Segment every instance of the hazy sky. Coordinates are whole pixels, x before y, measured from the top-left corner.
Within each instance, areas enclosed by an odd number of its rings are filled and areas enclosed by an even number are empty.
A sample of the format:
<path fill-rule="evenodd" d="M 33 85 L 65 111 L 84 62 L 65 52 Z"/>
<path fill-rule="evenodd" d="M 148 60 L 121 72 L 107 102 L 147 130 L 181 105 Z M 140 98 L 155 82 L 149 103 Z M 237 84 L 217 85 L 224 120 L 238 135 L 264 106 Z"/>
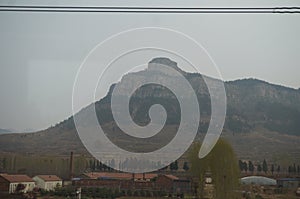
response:
<path fill-rule="evenodd" d="M 110 36 L 119 32 L 133 28 L 148 27 L 153 26 L 173 29 L 184 33 L 192 37 L 204 46 L 218 66 L 224 80 L 232 80 L 250 77 L 261 79 L 269 82 L 295 88 L 300 88 L 299 68 L 300 58 L 300 14 L 294 14 L 146 14 L 56 13 L 0 12 L 0 91 L 1 95 L 0 108 L 0 128 L 11 128 L 19 130 L 28 129 L 41 129 L 46 128 L 72 115 L 72 88 L 77 71 L 81 63 L 91 49 Z M 284 6 L 300 6 L 300 1 L 264 1 L 260 0 L 242 1 L 210 1 L 163 1 L 164 6 L 247 6 L 251 7 Z M 107 1 L 84 1 L 90 5 L 100 5 L 111 6 L 120 5 L 143 6 L 160 6 L 162 1 L 152 1 L 146 5 L 139 1 L 114 1 L 114 3 Z M 75 5 L 81 5 L 75 1 L 50 1 L 52 6 L 64 3 Z M 28 4 L 28 1 L 1 1 L 1 5 L 9 4 Z M 39 1 L 32 1 L 33 5 Z"/>

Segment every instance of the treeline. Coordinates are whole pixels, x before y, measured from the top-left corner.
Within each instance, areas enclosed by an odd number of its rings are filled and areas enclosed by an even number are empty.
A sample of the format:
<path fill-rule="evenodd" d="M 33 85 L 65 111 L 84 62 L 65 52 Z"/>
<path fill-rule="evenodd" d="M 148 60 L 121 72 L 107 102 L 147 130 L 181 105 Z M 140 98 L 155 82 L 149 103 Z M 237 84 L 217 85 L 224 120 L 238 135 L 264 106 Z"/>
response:
<path fill-rule="evenodd" d="M 181 170 L 179 166 L 178 160 L 177 160 L 173 162 L 169 165 L 159 170 L 162 171 L 169 171 L 167 170 L 172 171 L 176 171 Z M 188 171 L 190 168 L 189 164 L 186 160 L 185 162 L 183 162 L 182 168 L 184 171 Z"/>
<path fill-rule="evenodd" d="M 118 165 L 116 165 L 116 161 L 113 159 L 105 163 L 102 163 L 101 161 L 94 159 L 90 159 L 89 162 L 88 166 L 88 170 L 93 171 L 111 172 L 114 171 L 113 167 L 117 166 L 117 168 L 123 168 L 121 169 L 128 168 L 135 168 L 131 165 L 136 165 L 143 166 L 143 164 L 134 159 L 131 160 L 131 159 L 126 160 L 120 164 Z M 182 166 L 180 167 L 178 160 L 176 160 L 169 165 L 162 168 L 160 167 L 162 166 L 160 162 L 154 163 L 155 162 L 148 163 L 148 165 L 151 164 L 150 166 L 161 168 L 159 171 L 177 171 L 181 170 L 188 171 L 190 167 L 189 168 L 189 164 L 187 161 L 183 162 Z"/>
<path fill-rule="evenodd" d="M 44 174 L 48 175 L 49 174 L 53 174 L 57 175 L 62 178 L 65 179 L 69 178 L 70 172 L 70 156 L 38 156 L 9 154 L 0 155 L 0 173 L 26 174 L 32 176 Z M 74 171 L 73 171 L 75 175 L 80 174 L 85 171 L 88 165 L 88 157 L 80 155 L 76 155 L 74 158 L 73 165 Z"/>
<path fill-rule="evenodd" d="M 0 173 L 26 174 L 30 176 L 45 174 L 55 174 L 59 176 L 64 179 L 69 178 L 70 174 L 70 156 L 40 156 L 8 154 L 0 154 Z M 93 158 L 81 155 L 74 155 L 73 170 L 75 176 L 83 173 L 84 172 L 95 171 L 110 172 L 115 171 L 111 168 L 116 166 L 116 161 L 112 159 L 111 161 L 103 163 Z M 190 167 L 188 162 L 184 162 L 176 159 L 173 163 L 159 170 L 164 171 L 188 171 Z M 124 167 L 127 165 L 135 163 L 135 164 L 140 165 L 135 161 L 128 161 L 121 164 L 118 168 Z M 161 168 L 161 163 L 154 163 L 160 168 Z"/>
<path fill-rule="evenodd" d="M 291 174 L 296 174 L 300 175 L 300 165 L 295 166 L 297 165 L 294 163 L 293 165 L 289 165 L 288 168 L 288 173 Z"/>
<path fill-rule="evenodd" d="M 283 173 L 284 172 L 288 172 L 289 175 L 293 175 L 292 174 L 296 175 L 300 175 L 300 165 L 295 166 L 297 165 L 294 163 L 293 165 L 289 165 L 287 170 L 282 168 L 280 165 L 271 164 L 269 165 L 265 159 L 264 159 L 262 163 L 257 163 L 255 164 L 251 161 L 245 161 L 239 160 L 239 167 L 241 172 L 246 172 L 254 173 L 254 172 L 258 173 L 262 173 L 266 174 L 271 173 L 272 175 L 276 173 L 277 174 Z"/>
<path fill-rule="evenodd" d="M 166 192 L 157 190 L 158 191 L 142 190 L 124 190 L 107 188 L 95 187 L 82 187 L 81 192 L 82 198 L 110 198 L 112 199 L 122 197 L 165 197 L 169 195 Z M 61 187 L 59 188 L 58 188 L 53 191 L 49 191 L 41 190 L 41 195 L 44 196 L 57 196 L 69 198 L 69 197 L 74 198 L 74 197 L 78 197 L 78 190 L 73 187 Z"/>

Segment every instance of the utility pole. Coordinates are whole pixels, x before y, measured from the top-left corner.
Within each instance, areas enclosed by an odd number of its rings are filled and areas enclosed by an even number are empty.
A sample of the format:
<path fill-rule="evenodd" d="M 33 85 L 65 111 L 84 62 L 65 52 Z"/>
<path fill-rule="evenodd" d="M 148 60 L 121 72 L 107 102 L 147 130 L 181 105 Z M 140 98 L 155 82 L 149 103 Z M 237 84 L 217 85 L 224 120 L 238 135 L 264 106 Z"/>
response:
<path fill-rule="evenodd" d="M 77 189 L 76 194 L 78 197 L 78 199 L 81 199 L 81 187 L 80 187 L 78 188 Z"/>

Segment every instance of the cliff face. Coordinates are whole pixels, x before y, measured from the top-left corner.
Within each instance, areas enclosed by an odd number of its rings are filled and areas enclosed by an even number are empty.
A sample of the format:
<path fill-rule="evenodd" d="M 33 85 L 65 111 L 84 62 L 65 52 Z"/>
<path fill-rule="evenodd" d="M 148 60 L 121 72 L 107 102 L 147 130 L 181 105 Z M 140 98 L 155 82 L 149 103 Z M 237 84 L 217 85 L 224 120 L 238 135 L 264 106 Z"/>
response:
<path fill-rule="evenodd" d="M 224 130 L 237 133 L 249 132 L 257 128 L 263 128 L 285 134 L 296 135 L 300 135 L 300 94 L 299 90 L 271 84 L 260 80 L 252 79 L 246 79 L 229 82 L 224 82 L 225 86 L 227 98 L 227 112 Z M 180 88 L 182 85 L 179 78 L 175 76 L 171 76 L 157 69 L 161 63 L 165 64 L 169 64 L 183 75 L 190 83 L 197 95 L 200 106 L 202 120 L 200 130 L 205 131 L 210 117 L 210 96 L 206 85 L 201 74 L 187 73 L 178 68 L 177 64 L 168 59 L 158 58 L 150 62 L 147 70 L 124 76 L 119 84 L 124 85 L 124 90 L 128 89 L 137 82 L 141 82 L 149 76 L 154 76 L 161 81 L 170 82 Z M 134 121 L 144 123 L 148 121 L 147 112 L 151 104 L 160 102 L 166 105 L 171 111 L 169 116 L 173 118 L 171 124 L 178 124 L 180 117 L 180 109 L 177 105 L 176 97 L 169 90 L 164 87 L 156 85 L 149 85 L 139 88 L 132 96 L 130 110 Z M 99 113 L 105 112 L 109 114 L 101 114 L 100 121 L 104 122 L 112 122 L 113 118 L 109 113 L 111 92 L 109 92 L 106 98 L 97 102 L 97 109 Z M 209 81 L 213 83 L 220 80 L 208 78 Z M 190 96 L 188 95 L 183 97 L 188 100 Z"/>

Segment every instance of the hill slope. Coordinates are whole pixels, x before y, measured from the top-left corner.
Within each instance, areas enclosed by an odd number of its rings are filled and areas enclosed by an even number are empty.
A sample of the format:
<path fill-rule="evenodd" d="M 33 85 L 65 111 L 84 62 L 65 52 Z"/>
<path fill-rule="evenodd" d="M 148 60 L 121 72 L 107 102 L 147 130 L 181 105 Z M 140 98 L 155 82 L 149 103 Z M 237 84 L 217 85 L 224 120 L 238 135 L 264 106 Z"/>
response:
<path fill-rule="evenodd" d="M 224 136 L 231 140 L 240 157 L 244 154 L 248 154 L 247 149 L 256 147 L 258 151 L 265 151 L 270 154 L 277 151 L 286 152 L 294 151 L 300 154 L 300 149 L 293 147 L 295 143 L 300 143 L 300 91 L 295 89 L 270 84 L 266 82 L 254 79 L 245 79 L 224 83 L 227 97 L 227 113 L 224 128 Z M 38 154 L 68 154 L 71 150 L 77 153 L 87 153 L 80 141 L 77 135 L 72 116 L 54 127 L 36 133 L 10 134 L 0 136 L 0 152 L 6 152 Z M 147 85 L 137 90 L 132 97 L 130 103 L 130 112 L 132 117 L 135 122 L 141 125 L 147 124 L 150 119 L 148 113 L 149 107 L 153 104 L 159 103 L 163 105 L 168 113 L 166 125 L 163 131 L 166 140 L 173 136 L 177 129 L 180 118 L 180 110 L 177 99 L 174 96 L 168 89 L 157 85 Z M 152 60 L 152 64 L 159 63 L 167 64 L 174 68 L 185 76 L 195 91 L 200 103 L 201 116 L 200 127 L 198 131 L 199 137 L 206 132 L 209 123 L 210 115 L 210 97 L 206 86 L 201 75 L 194 73 L 187 73 L 178 68 L 176 63 L 166 58 L 157 58 Z M 114 122 L 110 108 L 110 102 L 112 91 L 115 85 L 112 85 L 109 92 L 106 97 L 96 102 L 96 111 L 100 123 L 109 138 L 118 144 L 123 145 L 130 149 L 138 146 L 134 140 L 128 140 Z M 128 81 L 125 85 L 131 85 L 129 81 L 138 81 L 150 73 L 148 69 L 143 71 L 128 74 L 123 77 L 121 81 Z M 280 145 L 272 139 L 263 139 L 266 143 L 262 145 L 260 136 L 267 132 L 269 137 L 273 137 L 280 140 Z M 164 142 L 160 139 L 154 139 L 151 143 L 157 147 L 163 146 Z M 161 78 L 171 80 L 166 74 L 151 72 Z M 84 115 L 87 108 L 81 110 L 78 114 Z M 176 85 L 180 86 L 177 81 L 172 79 Z M 287 136 L 287 139 L 282 139 L 282 136 Z M 211 81 L 219 81 L 212 78 Z M 246 143 L 250 146 L 245 148 Z M 251 139 L 251 143 L 246 141 Z M 138 144 L 143 144 L 143 140 Z M 184 96 L 188 99 L 189 96 Z"/>
<path fill-rule="evenodd" d="M 0 134 L 5 133 L 11 133 L 11 131 L 7 129 L 1 129 L 0 127 Z"/>

